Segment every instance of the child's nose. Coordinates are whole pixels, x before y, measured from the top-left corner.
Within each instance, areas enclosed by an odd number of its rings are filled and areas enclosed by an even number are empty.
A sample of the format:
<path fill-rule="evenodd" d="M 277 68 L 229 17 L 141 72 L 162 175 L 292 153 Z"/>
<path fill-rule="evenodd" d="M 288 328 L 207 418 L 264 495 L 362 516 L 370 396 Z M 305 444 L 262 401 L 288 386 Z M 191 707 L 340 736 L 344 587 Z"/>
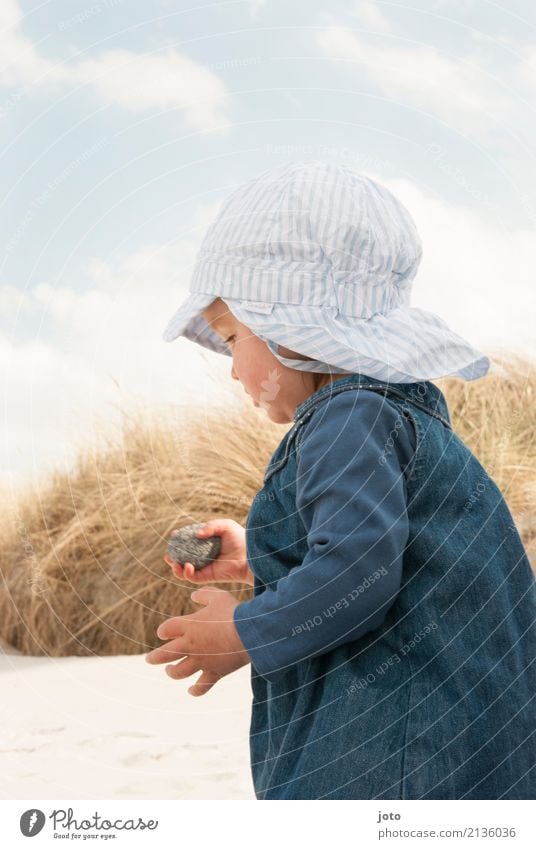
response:
<path fill-rule="evenodd" d="M 232 378 L 237 380 L 239 379 L 237 374 L 236 373 L 233 364 L 231 371 Z"/>

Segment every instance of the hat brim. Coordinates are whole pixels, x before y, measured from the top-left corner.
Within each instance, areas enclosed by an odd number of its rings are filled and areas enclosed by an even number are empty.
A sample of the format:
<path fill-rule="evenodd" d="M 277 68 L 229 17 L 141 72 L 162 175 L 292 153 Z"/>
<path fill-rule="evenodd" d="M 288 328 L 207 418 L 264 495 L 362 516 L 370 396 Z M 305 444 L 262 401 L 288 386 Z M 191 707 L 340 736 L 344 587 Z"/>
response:
<path fill-rule="evenodd" d="M 229 346 L 224 343 L 205 320 L 201 313 L 207 307 L 219 296 L 212 293 L 191 293 L 176 311 L 168 323 L 162 337 L 166 342 L 170 342 L 182 336 L 196 342 L 209 349 L 223 354 L 230 355 Z"/>
<path fill-rule="evenodd" d="M 490 369 L 489 359 L 452 330 L 440 317 L 429 311 L 411 307 L 397 308 L 385 314 L 377 314 L 367 319 L 358 319 L 342 316 L 337 309 L 328 307 L 306 308 L 294 305 L 274 305 L 269 316 L 251 311 L 241 299 L 222 298 L 237 319 L 263 340 L 277 343 L 298 353 L 316 359 L 311 363 L 286 358 L 273 351 L 283 365 L 301 370 L 320 371 L 338 367 L 349 372 L 358 372 L 393 382 L 411 382 L 455 375 L 469 381 L 483 377 Z M 230 348 L 205 320 L 201 312 L 219 296 L 212 293 L 191 293 L 170 320 L 163 335 L 164 341 L 172 341 L 182 336 L 218 353 L 231 356 Z"/>
<path fill-rule="evenodd" d="M 318 362 L 326 364 L 325 372 L 332 367 L 339 367 L 349 372 L 360 372 L 379 379 L 402 383 L 453 376 L 474 380 L 485 375 L 490 369 L 490 360 L 467 341 L 450 329 L 440 317 L 423 309 L 407 307 L 393 309 L 384 314 L 377 314 L 368 319 L 349 318 L 340 314 L 336 308 L 323 307 L 315 308 L 291 305 L 275 306 L 268 317 L 250 312 L 237 300 L 226 299 L 227 305 L 237 318 L 265 341 L 270 340 L 303 355 L 315 358 L 315 363 L 300 362 L 275 354 L 283 365 L 301 370 L 321 371 Z"/>

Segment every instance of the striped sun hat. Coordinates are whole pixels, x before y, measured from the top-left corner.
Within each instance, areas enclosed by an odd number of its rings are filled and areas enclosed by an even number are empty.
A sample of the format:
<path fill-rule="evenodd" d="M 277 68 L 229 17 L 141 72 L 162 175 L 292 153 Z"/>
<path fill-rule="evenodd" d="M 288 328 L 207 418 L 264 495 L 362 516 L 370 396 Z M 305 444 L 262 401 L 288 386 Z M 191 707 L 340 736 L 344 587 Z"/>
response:
<path fill-rule="evenodd" d="M 423 251 L 414 222 L 406 209 L 387 188 L 347 167 L 315 160 L 289 163 L 267 170 L 236 189 L 225 201 L 204 238 L 195 262 L 188 296 L 170 320 L 163 335 L 165 342 L 183 336 L 209 349 L 232 357 L 231 350 L 202 317 L 202 310 L 219 296 L 238 320 L 265 341 L 276 358 L 287 367 L 313 372 L 361 373 L 391 382 L 410 382 L 452 375 L 471 381 L 485 375 L 491 366 L 488 358 L 451 330 L 438 315 L 409 305 L 411 288 Z M 279 355 L 278 344 L 312 359 L 300 360 Z"/>

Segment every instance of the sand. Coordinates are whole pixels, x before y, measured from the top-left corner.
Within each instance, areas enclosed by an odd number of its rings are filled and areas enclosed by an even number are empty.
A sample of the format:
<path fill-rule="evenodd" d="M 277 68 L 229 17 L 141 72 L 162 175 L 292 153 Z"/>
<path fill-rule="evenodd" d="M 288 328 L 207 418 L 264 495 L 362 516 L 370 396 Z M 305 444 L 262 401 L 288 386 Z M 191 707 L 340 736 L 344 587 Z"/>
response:
<path fill-rule="evenodd" d="M 23 656 L 0 644 L 0 678 L 2 690 L 2 737 L 0 745 L 0 793 L 2 799 L 255 799 L 249 768 L 248 734 L 251 704 L 250 669 L 248 665 L 223 679 L 202 697 L 191 697 L 186 691 L 200 674 L 175 682 L 165 674 L 164 666 L 150 666 L 142 656 L 44 658 Z"/>

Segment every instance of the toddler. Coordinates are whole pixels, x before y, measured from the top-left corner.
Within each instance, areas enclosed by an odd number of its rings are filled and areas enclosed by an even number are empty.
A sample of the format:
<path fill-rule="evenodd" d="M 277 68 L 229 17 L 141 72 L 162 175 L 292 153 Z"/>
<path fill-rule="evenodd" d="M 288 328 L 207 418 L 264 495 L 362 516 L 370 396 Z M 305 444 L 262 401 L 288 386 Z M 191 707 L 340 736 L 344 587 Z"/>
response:
<path fill-rule="evenodd" d="M 163 622 L 157 634 L 168 643 L 147 655 L 148 662 L 179 661 L 166 669 L 177 680 L 202 672 L 189 692 L 201 696 L 225 675 L 251 662 L 252 709 L 250 731 L 251 770 L 257 799 L 534 799 L 536 789 L 535 658 L 536 581 L 504 496 L 474 455 L 454 432 L 445 398 L 431 380 L 450 374 L 471 381 L 488 373 L 490 361 L 433 314 L 409 305 L 410 288 L 421 258 L 421 245 L 410 214 L 386 188 L 346 167 L 314 161 L 271 168 L 231 193 L 205 236 L 194 270 L 190 294 L 169 323 L 164 339 L 182 336 L 232 358 L 232 375 L 272 421 L 292 424 L 271 457 L 243 528 L 232 520 L 209 520 L 198 535 L 222 535 L 219 559 L 196 574 L 192 564 L 169 563 L 177 577 L 197 584 L 239 580 L 254 586 L 254 597 L 241 603 L 221 587 L 203 586 L 191 593 L 201 610 Z"/>

